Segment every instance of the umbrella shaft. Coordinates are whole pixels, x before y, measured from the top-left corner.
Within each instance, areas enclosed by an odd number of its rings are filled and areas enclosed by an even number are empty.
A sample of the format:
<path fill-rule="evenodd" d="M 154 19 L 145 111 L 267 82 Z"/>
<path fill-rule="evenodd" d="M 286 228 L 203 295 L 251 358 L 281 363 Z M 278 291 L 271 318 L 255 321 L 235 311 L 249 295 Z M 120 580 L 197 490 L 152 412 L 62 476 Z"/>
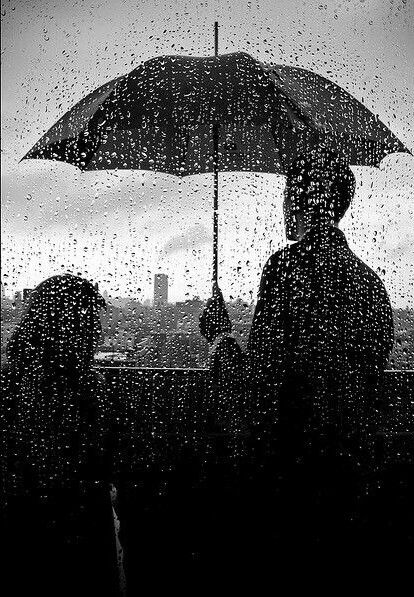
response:
<path fill-rule="evenodd" d="M 213 132 L 214 154 L 213 162 L 214 180 L 214 204 L 213 227 L 213 283 L 217 284 L 218 280 L 218 143 L 219 125 L 215 122 Z M 215 51 L 215 56 L 218 57 L 218 22 L 216 21 L 214 25 Z"/>
<path fill-rule="evenodd" d="M 218 177 L 218 148 L 219 126 L 216 122 L 213 127 L 213 147 L 214 151 L 213 160 L 214 186 L 214 202 L 213 207 L 214 211 L 213 222 L 213 282 L 217 283 L 218 279 L 218 194 L 219 190 Z"/>
<path fill-rule="evenodd" d="M 214 204 L 213 227 L 213 282 L 217 283 L 218 279 L 218 170 L 215 165 L 214 172 Z"/>

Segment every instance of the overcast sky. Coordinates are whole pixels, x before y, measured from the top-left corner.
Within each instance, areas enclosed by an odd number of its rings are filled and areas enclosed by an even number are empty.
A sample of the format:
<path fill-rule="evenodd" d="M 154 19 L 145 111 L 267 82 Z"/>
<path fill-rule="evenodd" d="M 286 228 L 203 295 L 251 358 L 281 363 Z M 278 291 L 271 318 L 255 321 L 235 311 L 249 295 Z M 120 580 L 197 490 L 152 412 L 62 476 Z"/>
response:
<path fill-rule="evenodd" d="M 218 2 L 178 1 L 86 1 L 12 0 L 2 4 L 2 280 L 9 294 L 23 287 L 32 287 L 48 276 L 63 270 L 78 273 L 96 281 L 112 295 L 130 295 L 143 299 L 151 296 L 153 274 L 162 271 L 170 275 L 172 301 L 210 292 L 212 175 L 180 179 L 160 174 L 133 172 L 81 172 L 66 164 L 28 160 L 18 164 L 21 157 L 58 118 L 83 96 L 108 80 L 125 73 L 152 56 L 167 54 L 210 55 L 213 51 L 213 22 L 220 21 L 220 53 L 244 50 L 262 61 L 300 66 L 314 70 L 344 87 L 381 117 L 382 121 L 414 152 L 414 2 L 410 0 L 277 0 Z M 383 159 L 380 170 L 355 168 L 359 187 L 352 208 L 343 223 L 351 248 L 379 273 L 385 282 L 394 305 L 414 307 L 414 157 L 398 154 Z M 255 298 L 262 265 L 271 252 L 284 244 L 281 207 L 283 178 L 273 174 L 220 174 L 220 277 L 225 297 Z"/>

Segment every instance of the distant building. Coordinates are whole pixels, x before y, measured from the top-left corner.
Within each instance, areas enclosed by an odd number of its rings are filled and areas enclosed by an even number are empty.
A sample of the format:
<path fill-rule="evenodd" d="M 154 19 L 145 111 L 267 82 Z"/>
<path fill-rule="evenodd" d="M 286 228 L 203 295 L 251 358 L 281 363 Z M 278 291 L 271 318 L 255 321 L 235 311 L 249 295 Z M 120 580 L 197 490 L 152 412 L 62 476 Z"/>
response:
<path fill-rule="evenodd" d="M 4 285 L 1 282 L 1 306 L 2 310 L 5 309 L 9 308 L 12 304 L 13 302 L 6 294 Z"/>
<path fill-rule="evenodd" d="M 175 306 L 177 321 L 177 329 L 182 330 L 180 331 L 194 332 L 198 333 L 199 327 L 199 317 L 205 304 L 197 296 L 195 298 L 181 302 L 177 302 Z"/>
<path fill-rule="evenodd" d="M 156 274 L 154 277 L 154 307 L 165 307 L 168 303 L 168 275 L 164 274 Z"/>

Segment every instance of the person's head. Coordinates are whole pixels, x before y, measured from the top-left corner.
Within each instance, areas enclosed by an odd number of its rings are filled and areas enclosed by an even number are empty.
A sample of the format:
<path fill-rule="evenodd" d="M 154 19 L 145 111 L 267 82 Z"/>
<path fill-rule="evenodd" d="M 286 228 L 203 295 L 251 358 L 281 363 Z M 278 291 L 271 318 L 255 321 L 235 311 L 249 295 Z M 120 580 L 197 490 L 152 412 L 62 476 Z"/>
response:
<path fill-rule="evenodd" d="M 101 332 L 100 311 L 105 305 L 105 301 L 94 286 L 86 280 L 70 274 L 64 274 L 51 277 L 42 282 L 32 293 L 26 311 L 8 343 L 8 358 L 11 366 L 22 374 L 29 372 L 36 368 L 38 372 L 48 377 L 58 375 L 79 376 L 88 371 L 93 361 L 94 354 Z"/>
<path fill-rule="evenodd" d="M 284 212 L 286 235 L 289 240 L 300 240 L 309 229 L 315 226 L 326 224 L 337 225 L 344 215 L 350 204 L 354 194 L 356 184 L 353 172 L 344 160 L 335 152 L 325 148 L 318 148 L 302 156 L 297 157 L 288 169 L 284 194 Z"/>
<path fill-rule="evenodd" d="M 205 308 L 199 319 L 199 325 L 201 334 L 206 338 L 209 343 L 213 342 L 218 335 L 222 333 L 230 333 L 232 329 L 232 325 L 226 308 L 223 296 L 218 286 L 214 286 L 213 297 L 208 300 Z"/>

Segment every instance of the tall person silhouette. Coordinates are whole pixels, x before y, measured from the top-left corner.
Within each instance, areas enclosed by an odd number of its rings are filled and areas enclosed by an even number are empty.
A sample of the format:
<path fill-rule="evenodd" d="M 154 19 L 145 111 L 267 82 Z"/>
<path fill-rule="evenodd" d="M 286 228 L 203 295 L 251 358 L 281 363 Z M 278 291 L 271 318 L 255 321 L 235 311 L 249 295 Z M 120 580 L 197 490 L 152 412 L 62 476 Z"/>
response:
<path fill-rule="evenodd" d="M 355 469 L 367 470 L 372 454 L 373 433 L 378 423 L 382 377 L 393 342 L 393 322 L 390 302 L 384 285 L 377 275 L 350 250 L 345 237 L 338 225 L 348 208 L 355 192 L 355 178 L 351 169 L 337 154 L 321 147 L 307 155 L 297 158 L 288 170 L 284 196 L 284 213 L 287 239 L 296 242 L 271 255 L 262 273 L 258 298 L 244 361 L 247 391 L 246 406 L 252 427 L 257 429 L 263 449 L 266 437 L 278 442 L 278 461 L 288 479 L 300 461 L 314 464 L 306 469 L 319 488 L 322 481 L 316 477 L 337 476 L 346 477 L 338 466 L 338 459 Z M 211 309 L 203 315 L 203 330 L 211 323 L 211 337 L 224 335 Z"/>

